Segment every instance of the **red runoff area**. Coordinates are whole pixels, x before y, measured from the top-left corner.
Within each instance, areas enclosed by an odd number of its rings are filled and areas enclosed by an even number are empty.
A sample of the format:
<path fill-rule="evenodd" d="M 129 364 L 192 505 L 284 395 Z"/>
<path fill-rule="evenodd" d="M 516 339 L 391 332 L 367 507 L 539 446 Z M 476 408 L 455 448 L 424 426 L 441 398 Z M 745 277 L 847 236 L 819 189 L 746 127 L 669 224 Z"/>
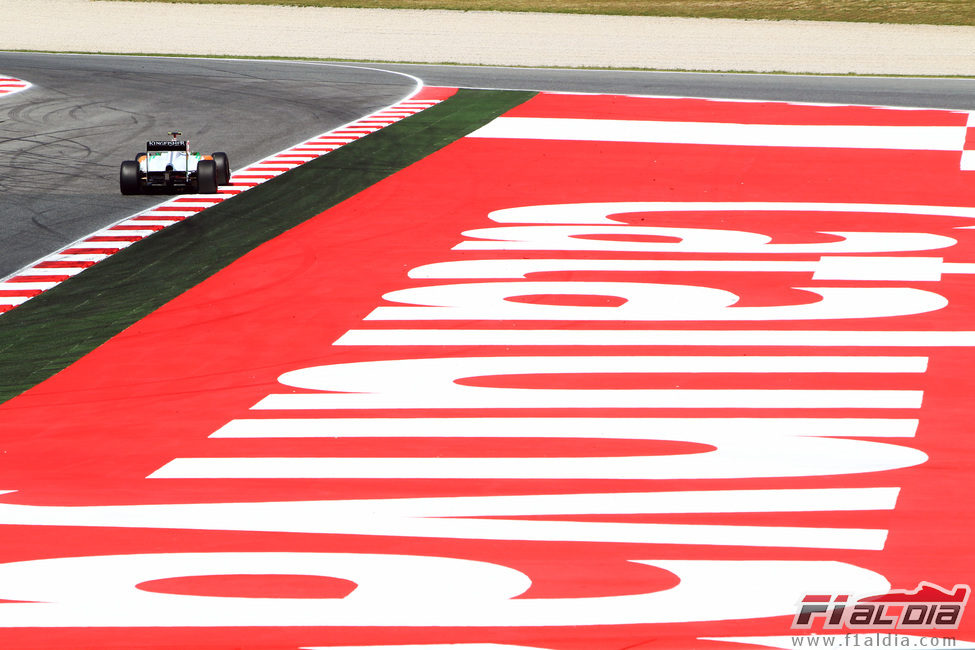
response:
<path fill-rule="evenodd" d="M 900 282 L 896 285 L 936 291 L 950 300 L 946 308 L 923 314 L 873 319 L 771 322 L 362 322 L 388 291 L 451 281 L 410 280 L 407 270 L 424 264 L 454 260 L 559 256 L 556 252 L 453 251 L 465 230 L 490 227 L 489 211 L 517 206 L 605 201 L 780 201 L 975 206 L 973 174 L 958 170 L 958 153 L 947 152 L 468 139 L 455 143 L 263 246 L 127 330 L 47 382 L 0 407 L 3 489 L 18 490 L 3 501 L 35 505 L 104 505 L 697 490 L 901 487 L 892 511 L 578 516 L 563 519 L 670 523 L 889 529 L 883 551 L 695 545 L 461 540 L 431 538 L 9 525 L 0 548 L 0 562 L 91 555 L 198 552 L 375 553 L 449 557 L 496 563 L 530 575 L 533 584 L 520 598 L 576 598 L 653 592 L 675 586 L 674 573 L 629 561 L 636 558 L 695 560 L 836 560 L 882 573 L 896 588 L 911 589 L 922 579 L 947 587 L 972 581 L 967 548 L 974 521 L 967 504 L 970 462 L 968 378 L 973 359 L 968 348 L 640 348 L 639 355 L 881 355 L 929 357 L 925 374 L 744 376 L 731 374 L 596 377 L 587 380 L 617 388 L 706 388 L 741 387 L 924 390 L 921 409 L 747 410 L 746 417 L 883 417 L 920 419 L 916 438 L 891 441 L 926 452 L 928 462 L 882 473 L 792 478 L 663 480 L 285 479 L 146 479 L 175 457 L 540 457 L 591 457 L 689 453 L 695 449 L 672 442 L 552 439 L 207 439 L 231 419 L 253 417 L 404 417 L 402 411 L 256 412 L 249 409 L 271 393 L 303 392 L 277 383 L 281 373 L 318 365 L 376 360 L 449 356 L 634 354 L 629 347 L 434 348 L 331 345 L 349 329 L 394 327 L 624 329 L 971 330 L 975 293 L 968 274 L 945 274 L 940 282 Z M 613 648 L 657 640 L 669 647 L 708 647 L 699 637 L 787 635 L 790 616 L 763 619 L 664 624 L 572 627 L 322 627 L 240 627 L 0 630 L 3 647 L 67 646 L 74 647 L 288 647 L 326 645 L 494 642 L 556 649 Z M 966 118 L 960 113 L 690 100 L 542 95 L 511 112 L 511 116 L 767 123 L 961 126 Z M 956 238 L 958 245 L 929 253 L 957 263 L 975 260 L 969 220 L 957 217 L 856 213 L 676 212 L 625 216 L 623 224 L 744 230 L 768 234 L 777 244 L 836 240 L 823 231 L 924 232 Z M 797 304 L 817 299 L 793 286 L 817 286 L 806 273 L 662 273 L 641 280 L 706 286 L 738 293 L 741 306 Z M 159 581 L 152 589 L 189 594 L 343 597 L 344 585 L 303 578 L 266 578 L 263 588 L 247 578 Z M 543 412 L 416 409 L 408 417 L 577 417 L 579 409 L 547 409 Z M 604 417 L 743 417 L 741 409 L 708 409 L 706 413 L 661 409 L 585 412 Z M 532 280 L 613 280 L 623 276 L 577 272 L 539 276 Z M 572 252 L 571 258 L 647 258 L 642 255 Z M 756 256 L 685 254 L 680 259 L 742 259 Z M 554 386 L 537 376 L 520 379 L 519 387 Z M 583 378 L 562 378 L 560 387 L 586 388 Z M 813 260 L 819 255 L 786 255 L 768 259 Z M 856 286 L 890 286 L 882 282 L 858 282 Z"/>

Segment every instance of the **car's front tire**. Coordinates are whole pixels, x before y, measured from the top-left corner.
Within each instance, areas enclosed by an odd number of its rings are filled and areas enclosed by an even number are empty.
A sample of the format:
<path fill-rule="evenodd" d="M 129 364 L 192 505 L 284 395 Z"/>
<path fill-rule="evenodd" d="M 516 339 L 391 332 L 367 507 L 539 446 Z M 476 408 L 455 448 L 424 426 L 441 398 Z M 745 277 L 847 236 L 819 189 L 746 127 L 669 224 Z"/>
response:
<path fill-rule="evenodd" d="M 217 192 L 218 186 L 217 168 L 216 163 L 212 160 L 204 160 L 199 162 L 197 169 L 197 192 L 205 194 L 213 194 Z"/>
<path fill-rule="evenodd" d="M 138 162 L 131 160 L 121 162 L 119 180 L 120 190 L 123 195 L 130 195 L 141 193 L 140 170 Z"/>
<path fill-rule="evenodd" d="M 230 182 L 231 169 L 228 155 L 224 152 L 214 152 L 212 156 L 213 161 L 216 165 L 217 177 L 217 181 L 218 185 L 228 185 Z"/>

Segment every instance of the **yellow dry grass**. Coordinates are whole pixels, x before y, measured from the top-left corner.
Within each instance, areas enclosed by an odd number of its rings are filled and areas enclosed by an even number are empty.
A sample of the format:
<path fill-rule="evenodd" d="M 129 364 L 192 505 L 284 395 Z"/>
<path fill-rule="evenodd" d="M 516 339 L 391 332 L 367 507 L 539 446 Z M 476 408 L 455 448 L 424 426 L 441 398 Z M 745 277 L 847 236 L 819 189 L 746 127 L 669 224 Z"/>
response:
<path fill-rule="evenodd" d="M 172 2 L 281 5 L 298 6 L 416 9 L 481 10 L 629 15 L 784 20 L 806 20 L 948 25 L 975 25 L 975 0 L 165 0 Z"/>

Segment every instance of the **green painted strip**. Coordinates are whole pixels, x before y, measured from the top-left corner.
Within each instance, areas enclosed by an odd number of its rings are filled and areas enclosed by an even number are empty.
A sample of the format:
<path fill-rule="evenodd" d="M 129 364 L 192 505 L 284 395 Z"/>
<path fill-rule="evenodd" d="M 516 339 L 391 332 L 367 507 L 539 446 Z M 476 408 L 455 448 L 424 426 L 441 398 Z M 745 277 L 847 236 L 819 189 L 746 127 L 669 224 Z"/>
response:
<path fill-rule="evenodd" d="M 325 155 L 142 240 L 0 317 L 0 402 L 5 401 L 47 379 L 175 297 L 190 289 L 254 248 L 447 145 L 530 98 L 533 92 L 462 90 L 448 100 Z"/>

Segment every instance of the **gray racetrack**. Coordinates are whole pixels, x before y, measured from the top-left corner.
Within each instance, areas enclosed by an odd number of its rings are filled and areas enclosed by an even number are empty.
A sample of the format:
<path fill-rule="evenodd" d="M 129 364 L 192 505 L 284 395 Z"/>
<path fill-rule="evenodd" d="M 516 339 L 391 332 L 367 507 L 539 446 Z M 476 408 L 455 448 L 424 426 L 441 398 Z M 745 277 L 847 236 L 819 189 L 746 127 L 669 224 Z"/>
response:
<path fill-rule="evenodd" d="M 0 278 L 93 231 L 160 201 L 161 197 L 122 197 L 118 190 L 118 163 L 135 155 L 147 139 L 165 137 L 167 130 L 180 129 L 198 151 L 226 150 L 237 168 L 401 99 L 414 86 L 409 74 L 422 78 L 428 85 L 753 99 L 866 104 L 975 110 L 975 79 L 930 79 L 747 75 L 375 64 L 344 64 L 18 53 L 0 53 L 0 74 L 21 78 L 36 84 L 28 91 L 0 99 Z"/>
<path fill-rule="evenodd" d="M 35 87 L 0 99 L 0 278 L 108 224 L 165 199 L 160 196 L 121 196 L 118 185 L 119 164 L 144 149 L 146 139 L 166 138 L 167 131 L 182 130 L 195 150 L 228 152 L 232 166 L 242 166 L 395 102 L 410 92 L 416 82 L 403 75 L 348 67 L 216 60 L 0 53 L 0 73 L 30 81 Z"/>

